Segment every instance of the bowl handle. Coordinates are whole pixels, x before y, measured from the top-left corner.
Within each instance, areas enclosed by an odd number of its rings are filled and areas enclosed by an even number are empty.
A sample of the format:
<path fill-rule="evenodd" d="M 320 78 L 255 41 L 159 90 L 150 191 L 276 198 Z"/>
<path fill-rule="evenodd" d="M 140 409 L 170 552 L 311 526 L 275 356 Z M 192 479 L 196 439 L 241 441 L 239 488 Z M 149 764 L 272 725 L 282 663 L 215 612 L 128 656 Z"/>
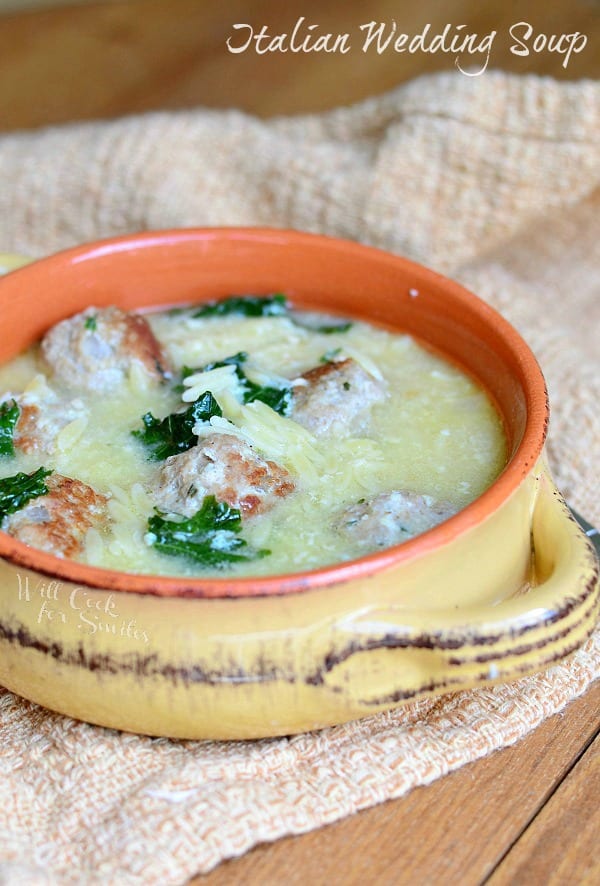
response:
<path fill-rule="evenodd" d="M 600 546 L 598 531 L 585 521 L 576 517 L 557 488 L 545 462 L 539 477 L 539 488 L 533 515 L 532 530 L 532 544 L 536 584 L 531 591 L 531 602 L 534 603 L 538 595 L 554 598 L 556 606 L 567 600 L 574 601 L 594 591 L 598 581 L 598 557 Z"/>
<path fill-rule="evenodd" d="M 328 654 L 320 679 L 335 692 L 351 692 L 360 708 L 373 710 L 424 694 L 443 692 L 514 679 L 544 668 L 573 652 L 589 637 L 597 620 L 599 603 L 598 564 L 591 539 L 577 522 L 556 487 L 546 465 L 542 462 L 538 476 L 539 485 L 532 520 L 532 576 L 516 593 L 497 605 L 450 611 L 411 614 L 404 607 L 373 608 L 345 621 L 338 649 Z M 427 630 L 427 622 L 444 625 L 442 629 Z"/>

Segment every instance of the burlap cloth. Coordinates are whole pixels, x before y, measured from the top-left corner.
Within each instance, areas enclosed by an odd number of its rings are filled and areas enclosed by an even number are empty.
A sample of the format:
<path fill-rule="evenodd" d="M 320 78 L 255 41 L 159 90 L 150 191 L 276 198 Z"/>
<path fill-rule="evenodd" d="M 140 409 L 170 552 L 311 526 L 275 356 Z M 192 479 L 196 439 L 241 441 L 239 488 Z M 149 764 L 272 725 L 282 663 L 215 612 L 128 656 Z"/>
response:
<path fill-rule="evenodd" d="M 305 229 L 356 239 L 410 256 L 458 279 L 496 306 L 521 330 L 537 354 L 547 377 L 553 409 L 549 450 L 555 476 L 571 503 L 592 522 L 600 523 L 600 374 L 598 370 L 600 205 L 600 83 L 567 83 L 489 72 L 480 77 L 446 74 L 419 79 L 380 98 L 318 116 L 260 121 L 237 112 L 186 110 L 0 137 L 0 249 L 40 255 L 83 240 L 139 229 L 186 225 L 264 224 Z M 600 673 L 600 629 L 584 648 L 559 667 L 510 685 L 427 700 L 356 723 L 296 737 L 245 743 L 182 742 L 125 735 L 71 721 L 0 691 L 0 839 L 3 882 L 178 883 L 262 842 L 305 831 L 405 792 L 518 739 L 585 690 Z"/>

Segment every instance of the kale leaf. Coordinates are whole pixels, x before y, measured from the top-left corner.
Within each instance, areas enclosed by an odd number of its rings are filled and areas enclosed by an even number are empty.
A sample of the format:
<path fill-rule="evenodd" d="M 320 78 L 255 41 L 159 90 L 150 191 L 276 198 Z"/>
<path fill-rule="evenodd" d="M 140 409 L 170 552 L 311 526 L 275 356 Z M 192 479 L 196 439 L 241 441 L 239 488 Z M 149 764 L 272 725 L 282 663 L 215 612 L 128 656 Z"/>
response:
<path fill-rule="evenodd" d="M 250 380 L 242 369 L 242 364 L 248 360 L 248 353 L 241 351 L 220 361 L 210 363 L 203 367 L 202 372 L 230 365 L 234 365 L 236 375 L 241 385 L 243 403 L 247 404 L 257 400 L 261 401 L 283 416 L 288 415 L 291 409 L 293 398 L 291 383 L 281 381 L 281 385 L 269 385 L 263 386 Z M 192 373 L 188 368 L 184 367 L 185 377 Z"/>
<path fill-rule="evenodd" d="M 44 481 L 53 471 L 41 467 L 30 474 L 20 472 L 12 476 L 0 480 L 0 519 L 21 509 L 31 499 L 47 494 L 49 490 Z"/>
<path fill-rule="evenodd" d="M 20 413 L 20 409 L 16 401 L 13 398 L 12 401 L 5 401 L 0 406 L 0 456 L 14 456 L 15 454 L 13 439 L 14 430 L 19 419 Z"/>
<path fill-rule="evenodd" d="M 192 314 L 192 318 L 238 315 L 249 317 L 282 316 L 287 314 L 287 301 L 285 295 L 279 293 L 269 296 L 232 296 L 223 300 L 208 302 Z"/>
<path fill-rule="evenodd" d="M 234 366 L 236 369 L 236 374 L 242 381 L 245 375 L 241 369 L 241 364 L 247 362 L 249 354 L 243 350 L 218 361 L 212 361 L 199 369 L 191 370 L 187 367 L 184 367 L 184 371 L 187 376 L 195 372 L 205 371 L 210 371 L 217 368 L 221 368 L 227 366 Z"/>
<path fill-rule="evenodd" d="M 183 556 L 205 566 L 223 567 L 230 563 L 261 558 L 270 554 L 269 550 L 252 548 L 239 536 L 242 526 L 240 511 L 223 502 L 218 502 L 213 494 L 204 498 L 201 508 L 190 518 L 178 520 L 166 519 L 163 513 L 158 512 L 148 520 L 149 540 L 152 546 L 162 553 L 173 556 Z"/>
<path fill-rule="evenodd" d="M 329 335 L 337 333 L 343 333 L 348 331 L 353 325 L 353 321 L 344 321 L 328 323 L 320 323 L 300 318 L 296 314 L 289 317 L 295 325 L 313 332 Z"/>
<path fill-rule="evenodd" d="M 198 421 L 207 421 L 213 416 L 222 416 L 222 410 L 210 391 L 206 391 L 184 411 L 171 414 L 162 419 L 155 418 L 150 411 L 142 417 L 144 429 L 131 431 L 132 435 L 140 440 L 149 450 L 149 458 L 156 460 L 163 460 L 170 456 L 184 452 L 196 445 L 198 438 L 193 432 L 193 428 Z"/>
<path fill-rule="evenodd" d="M 342 348 L 338 347 L 337 348 L 331 349 L 327 351 L 319 357 L 319 362 L 325 364 L 335 362 L 342 352 Z"/>
<path fill-rule="evenodd" d="M 237 315 L 248 317 L 287 316 L 295 325 L 318 333 L 327 334 L 342 333 L 348 331 L 354 324 L 350 321 L 328 322 L 321 323 L 305 319 L 300 315 L 290 312 L 286 296 L 281 293 L 267 296 L 232 296 L 219 301 L 211 301 L 203 305 L 191 315 L 195 318 Z"/>
<path fill-rule="evenodd" d="M 331 324 L 323 324 L 316 327 L 315 330 L 320 333 L 330 335 L 328 334 L 342 333 L 347 332 L 354 324 L 350 321 L 343 321 L 343 322 Z"/>

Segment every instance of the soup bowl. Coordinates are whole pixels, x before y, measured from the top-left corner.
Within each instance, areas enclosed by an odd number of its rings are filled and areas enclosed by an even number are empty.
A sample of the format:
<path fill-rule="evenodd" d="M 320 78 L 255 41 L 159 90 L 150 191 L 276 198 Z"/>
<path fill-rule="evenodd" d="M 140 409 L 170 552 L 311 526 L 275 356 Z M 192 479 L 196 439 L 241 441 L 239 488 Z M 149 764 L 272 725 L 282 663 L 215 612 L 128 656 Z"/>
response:
<path fill-rule="evenodd" d="M 360 718 L 422 696 L 509 680 L 543 668 L 573 652 L 593 630 L 598 608 L 597 565 L 592 547 L 555 488 L 544 457 L 548 410 L 544 380 L 537 362 L 522 338 L 499 314 L 461 286 L 403 258 L 351 242 L 286 230 L 232 228 L 167 230 L 114 238 L 73 248 L 12 271 L 0 280 L 0 362 L 8 361 L 41 337 L 50 326 L 90 305 L 117 305 L 125 310 L 211 300 L 232 294 L 285 292 L 295 306 L 359 319 L 412 335 L 478 380 L 494 401 L 504 423 L 509 455 L 504 471 L 480 497 L 445 522 L 407 542 L 355 560 L 302 573 L 252 578 L 170 578 L 101 569 L 45 554 L 0 531 L 0 684 L 17 694 L 66 715 L 100 725 L 146 734 L 185 738 L 250 738 L 295 733 Z"/>

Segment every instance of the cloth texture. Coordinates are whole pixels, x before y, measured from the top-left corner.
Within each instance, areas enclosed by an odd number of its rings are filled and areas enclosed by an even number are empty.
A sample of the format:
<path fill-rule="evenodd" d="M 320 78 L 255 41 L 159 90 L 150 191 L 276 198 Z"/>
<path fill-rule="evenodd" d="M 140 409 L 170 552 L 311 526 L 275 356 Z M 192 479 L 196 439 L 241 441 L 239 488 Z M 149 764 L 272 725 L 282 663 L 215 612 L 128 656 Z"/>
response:
<path fill-rule="evenodd" d="M 0 136 L 0 249 L 38 256 L 85 240 L 143 229 L 202 225 L 264 225 L 309 230 L 358 240 L 410 257 L 462 282 L 502 312 L 520 330 L 536 354 L 548 381 L 552 414 L 548 452 L 555 478 L 571 505 L 595 524 L 600 523 L 600 378 L 597 341 L 600 328 L 600 84 L 589 81 L 570 83 L 491 72 L 477 78 L 451 73 L 420 78 L 382 96 L 324 114 L 261 121 L 236 111 L 193 110 L 74 125 Z M 600 629 L 581 650 L 549 671 L 505 685 L 425 699 L 362 721 L 299 736 L 251 742 L 190 742 L 126 735 L 69 720 L 0 690 L 0 883 L 180 883 L 261 842 L 303 832 L 405 792 L 517 740 L 584 691 L 600 673 Z"/>

